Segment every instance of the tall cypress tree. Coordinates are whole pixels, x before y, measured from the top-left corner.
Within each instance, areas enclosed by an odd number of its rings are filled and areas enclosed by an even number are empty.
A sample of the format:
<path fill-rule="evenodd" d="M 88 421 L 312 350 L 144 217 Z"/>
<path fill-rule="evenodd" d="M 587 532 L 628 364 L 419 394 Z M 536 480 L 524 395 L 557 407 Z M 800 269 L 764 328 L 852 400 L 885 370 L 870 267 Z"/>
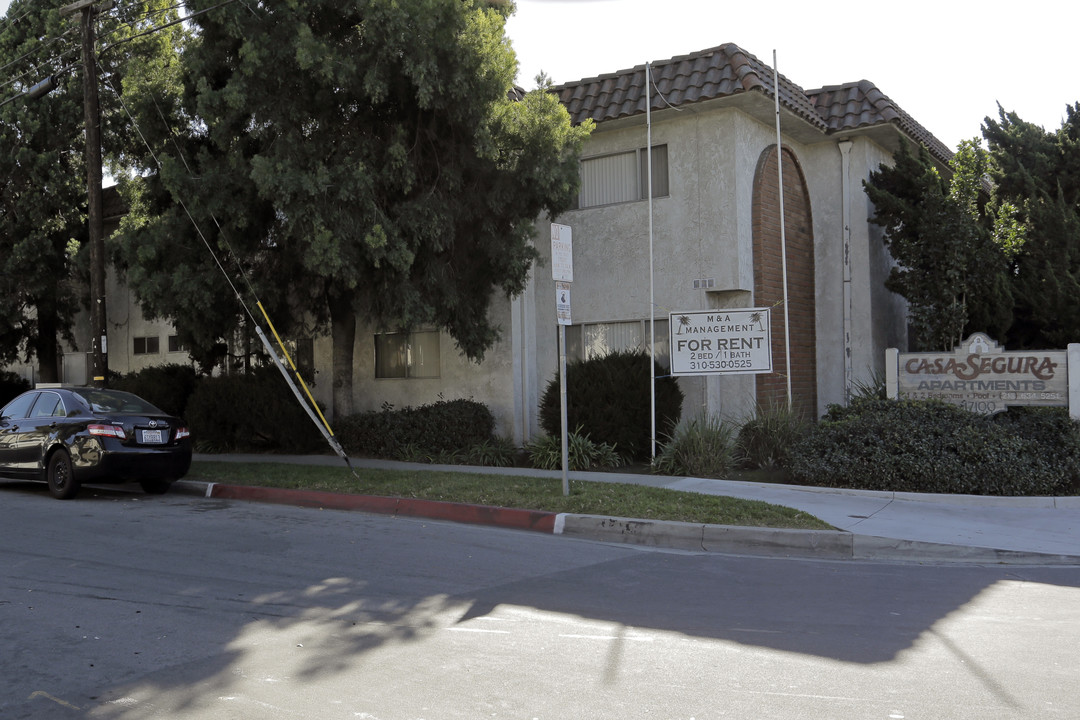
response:
<path fill-rule="evenodd" d="M 903 143 L 890 165 L 882 165 L 863 185 L 876 210 L 871 220 L 884 228 L 884 241 L 896 263 L 885 285 L 908 300 L 914 350 L 950 350 L 974 329 L 1000 336 L 1009 323 L 1006 272 L 1008 258 L 1015 248 L 996 242 L 1001 235 L 993 231 L 993 219 L 986 214 L 986 198 L 980 194 L 987 158 L 973 141 L 964 141 L 953 159 L 950 180 L 940 174 L 924 146 L 914 155 Z"/>
<path fill-rule="evenodd" d="M 1066 119 L 1056 132 L 1050 132 L 1000 108 L 998 121 L 986 117 L 983 128 L 991 159 L 990 170 L 999 197 L 1011 201 L 1019 210 L 1027 238 L 1016 258 L 1011 280 L 1015 302 L 1015 321 L 1008 335 L 1008 345 L 1018 348 L 1059 348 L 1080 340 L 1080 107 L 1080 103 L 1066 108 Z"/>

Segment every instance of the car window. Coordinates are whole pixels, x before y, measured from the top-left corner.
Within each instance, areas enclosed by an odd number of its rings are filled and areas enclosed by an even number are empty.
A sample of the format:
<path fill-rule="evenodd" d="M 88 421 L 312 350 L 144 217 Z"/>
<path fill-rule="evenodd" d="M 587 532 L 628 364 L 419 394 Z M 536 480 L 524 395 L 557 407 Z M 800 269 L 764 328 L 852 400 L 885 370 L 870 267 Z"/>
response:
<path fill-rule="evenodd" d="M 35 392 L 28 392 L 18 397 L 6 406 L 0 412 L 3 417 L 15 419 L 24 418 L 29 416 L 30 408 L 39 393 Z"/>
<path fill-rule="evenodd" d="M 95 412 L 111 412 L 149 414 L 163 414 L 161 410 L 137 396 L 127 392 L 101 389 L 87 388 L 72 391 L 86 402 L 89 408 Z"/>
<path fill-rule="evenodd" d="M 41 392 L 31 412 L 32 417 L 37 418 L 46 418 L 66 415 L 61 397 L 57 393 L 51 392 Z"/>

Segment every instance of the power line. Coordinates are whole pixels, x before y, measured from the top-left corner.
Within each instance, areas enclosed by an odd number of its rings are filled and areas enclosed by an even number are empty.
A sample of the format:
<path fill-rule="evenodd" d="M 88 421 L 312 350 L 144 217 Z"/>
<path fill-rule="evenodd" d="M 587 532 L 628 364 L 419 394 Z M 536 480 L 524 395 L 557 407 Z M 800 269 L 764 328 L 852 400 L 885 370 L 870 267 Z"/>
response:
<path fill-rule="evenodd" d="M 60 64 L 58 68 L 54 66 L 58 63 L 64 63 L 66 57 L 79 53 L 78 48 L 73 48 L 58 56 L 50 59 L 35 66 L 27 71 L 13 77 L 5 83 L 0 84 L 0 88 L 5 88 L 13 86 L 29 76 L 36 80 L 43 74 L 56 76 L 64 74 L 78 64 L 78 60 L 67 61 L 66 64 Z M 46 73 L 42 72 L 43 68 L 47 69 Z M 31 84 L 26 80 L 24 84 Z M 21 93 L 13 97 L 20 97 Z"/>
<path fill-rule="evenodd" d="M 197 17 L 212 11 L 230 5 L 238 0 L 225 0 L 225 1 L 211 7 L 198 11 L 143 32 L 128 37 L 117 41 L 105 47 L 100 51 L 99 55 L 115 47 L 145 36 L 158 32 L 174 25 L 180 24 Z"/>
<path fill-rule="evenodd" d="M 99 33 L 98 37 L 101 39 L 125 29 L 130 29 L 134 30 L 139 28 L 143 21 L 154 16 L 165 15 L 184 6 L 182 2 L 167 7 L 139 12 L 132 17 L 112 28 L 103 32 Z"/>
<path fill-rule="evenodd" d="M 31 75 L 36 80 L 42 73 L 42 69 L 48 67 L 50 77 L 64 74 L 78 64 L 78 59 L 68 60 L 69 56 L 76 55 L 79 51 L 79 47 L 72 47 L 56 56 L 42 62 L 0 84 L 0 89 L 14 86 L 21 80 Z M 162 30 L 208 12 L 230 4 L 237 0 L 227 0 L 214 6 L 145 30 L 112 43 L 99 50 L 96 54 L 99 61 L 102 54 L 115 47 Z M 38 52 L 44 50 L 63 39 L 77 28 L 71 27 L 59 36 L 42 43 L 37 47 L 3 66 L 0 71 L 12 66 Z M 183 2 L 163 8 L 148 10 L 140 14 L 143 19 L 164 14 L 185 6 Z M 137 21 L 131 20 L 98 35 L 98 40 L 126 29 L 138 29 Z M 26 94 L 20 93 L 0 102 L 1 107 Z M 25 18 L 30 12 L 29 10 L 17 19 Z M 52 65 L 61 65 L 53 70 Z"/>
<path fill-rule="evenodd" d="M 11 77 L 0 84 L 0 89 L 16 86 L 21 80 L 25 86 L 36 86 L 49 79 L 65 73 L 77 64 L 67 58 L 79 52 L 78 46 L 72 46 L 56 55 L 41 61 L 22 72 Z M 0 67 L 0 71 L 7 70 L 40 53 L 48 51 L 55 44 L 67 38 L 76 28 L 70 27 L 58 36 L 38 41 L 35 47 Z M 8 29 L 27 17 L 32 11 L 28 10 L 17 18 L 9 21 L 4 30 Z M 0 102 L 1 106 L 27 94 L 25 91 Z M 46 75 L 45 80 L 40 79 L 42 75 Z"/>
<path fill-rule="evenodd" d="M 46 42 L 40 44 L 32 50 L 0 67 L 1 72 L 36 53 L 63 39 L 67 35 L 74 31 L 75 27 L 71 27 L 59 36 L 51 39 Z"/>
<path fill-rule="evenodd" d="M 40 62 L 21 73 L 0 83 L 0 89 L 14 85 L 20 80 L 36 73 L 39 74 L 44 67 L 55 64 L 62 65 L 61 69 L 54 71 L 50 74 L 58 74 L 70 69 L 77 63 L 69 62 L 64 66 L 67 56 L 78 53 L 78 47 L 73 46 L 57 55 Z M 64 40 L 78 28 L 72 26 L 58 36 L 40 41 L 35 48 L 12 60 L 0 67 L 0 73 Z M 101 50 L 98 54 L 114 46 L 152 33 L 183 21 L 186 17 L 181 19 L 151 28 L 112 44 Z M 127 29 L 139 30 L 138 17 L 116 26 L 97 35 L 99 40 Z M 143 19 L 166 14 L 184 6 L 182 2 L 164 8 L 152 9 L 138 14 Z M 33 12 L 28 10 L 18 18 L 8 21 L 8 25 L 13 25 Z"/>
<path fill-rule="evenodd" d="M 16 18 L 9 18 L 5 17 L 4 20 L 5 24 L 4 28 L 0 28 L 0 32 L 8 26 L 17 24 L 21 20 L 31 13 L 33 11 L 28 8 L 23 14 Z"/>

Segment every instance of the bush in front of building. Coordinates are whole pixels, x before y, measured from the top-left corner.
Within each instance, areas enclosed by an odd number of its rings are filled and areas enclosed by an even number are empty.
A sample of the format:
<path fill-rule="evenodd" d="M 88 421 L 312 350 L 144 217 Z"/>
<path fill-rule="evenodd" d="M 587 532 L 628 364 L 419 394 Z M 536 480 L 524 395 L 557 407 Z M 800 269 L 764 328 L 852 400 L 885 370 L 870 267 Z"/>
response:
<path fill-rule="evenodd" d="M 326 448 L 319 430 L 300 404 L 275 366 L 267 366 L 242 374 L 200 378 L 187 404 L 185 418 L 191 429 L 196 451 L 201 452 L 265 452 L 306 453 Z"/>
<path fill-rule="evenodd" d="M 735 441 L 735 453 L 739 466 L 748 469 L 779 470 L 787 465 L 789 450 L 795 445 L 810 431 L 812 424 L 785 403 L 777 403 L 766 406 L 759 407 L 754 417 L 747 419 L 739 428 Z"/>
<path fill-rule="evenodd" d="M 684 419 L 678 423 L 671 434 L 661 442 L 659 452 L 652 464 L 653 472 L 668 475 L 687 475 L 696 477 L 725 478 L 735 467 L 735 441 L 736 427 L 717 416 L 701 414 L 693 419 Z"/>
<path fill-rule="evenodd" d="M 1060 409 L 1013 409 L 1000 416 L 986 417 L 940 401 L 912 401 L 862 397 L 845 406 L 833 405 L 808 435 L 790 449 L 786 468 L 796 482 L 821 486 L 907 492 L 1018 496 L 1075 494 L 1080 488 L 1080 425 Z"/>
<path fill-rule="evenodd" d="M 489 408 L 484 404 L 471 399 L 441 400 L 431 404 L 397 409 L 386 403 L 381 410 L 360 413 L 336 420 L 335 433 L 346 451 L 354 455 L 414 461 L 440 461 L 455 462 L 468 459 L 470 452 L 479 446 L 493 447 L 495 420 Z"/>
<path fill-rule="evenodd" d="M 189 399 L 194 392 L 199 378 L 193 367 L 174 363 L 149 367 L 115 378 L 111 378 L 109 384 L 112 388 L 132 393 L 148 401 L 167 413 L 185 418 Z"/>
<path fill-rule="evenodd" d="M 582 471 L 605 467 L 619 467 L 623 460 L 613 446 L 595 442 L 587 435 L 582 433 L 580 427 L 575 431 L 567 432 L 567 470 Z M 562 469 L 562 441 L 560 435 L 546 435 L 526 445 L 525 450 L 531 466 L 539 469 L 554 470 Z"/>
<path fill-rule="evenodd" d="M 651 457 L 650 388 L 650 356 L 643 351 L 622 351 L 591 359 L 568 363 L 566 374 L 568 428 L 578 428 L 594 442 L 613 446 L 620 455 L 627 459 L 646 460 Z M 658 439 L 669 435 L 680 419 L 683 395 L 675 379 L 656 364 L 656 430 Z M 547 385 L 540 404 L 540 423 L 547 436 L 559 437 L 561 432 L 560 388 L 557 375 Z"/>

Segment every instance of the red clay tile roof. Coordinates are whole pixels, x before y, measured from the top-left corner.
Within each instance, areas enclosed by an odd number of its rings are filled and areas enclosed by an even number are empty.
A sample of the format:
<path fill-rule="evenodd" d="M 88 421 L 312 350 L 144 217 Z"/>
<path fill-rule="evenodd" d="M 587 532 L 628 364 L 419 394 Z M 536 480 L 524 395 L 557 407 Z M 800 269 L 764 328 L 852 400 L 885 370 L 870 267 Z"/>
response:
<path fill-rule="evenodd" d="M 806 93 L 816 107 L 818 112 L 827 124 L 830 132 L 860 128 L 887 122 L 898 125 L 906 134 L 924 145 L 941 160 L 946 161 L 954 155 L 951 150 L 878 89 L 874 84 L 865 79 L 857 82 L 811 90 Z"/>
<path fill-rule="evenodd" d="M 754 91 L 773 98 L 774 74 L 772 68 L 738 46 L 729 44 L 651 64 L 654 84 L 658 92 L 652 94 L 652 110 L 727 97 Z M 865 81 L 806 91 L 780 74 L 780 102 L 785 108 L 825 134 L 889 123 L 895 124 L 910 137 L 924 144 L 944 163 L 954 154 L 948 148 L 869 82 Z M 569 112 L 574 124 L 590 119 L 599 122 L 646 113 L 645 64 L 633 68 L 561 85 L 553 89 Z"/>

